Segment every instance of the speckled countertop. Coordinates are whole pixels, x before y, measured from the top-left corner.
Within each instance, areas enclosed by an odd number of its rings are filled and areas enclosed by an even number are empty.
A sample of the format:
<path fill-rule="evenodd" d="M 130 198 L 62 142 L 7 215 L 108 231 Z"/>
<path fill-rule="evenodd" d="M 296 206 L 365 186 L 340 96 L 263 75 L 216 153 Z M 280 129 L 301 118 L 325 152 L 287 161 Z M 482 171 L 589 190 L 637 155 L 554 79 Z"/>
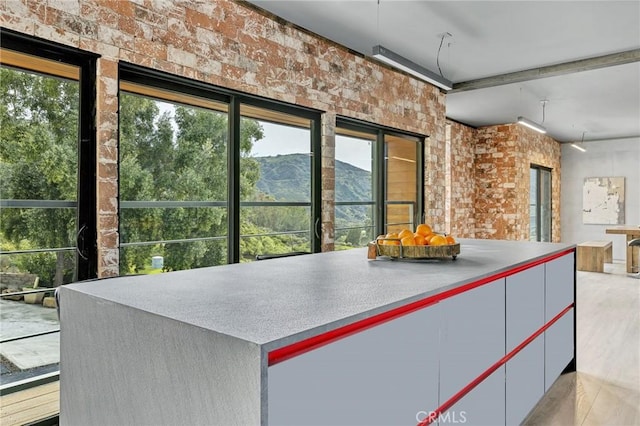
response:
<path fill-rule="evenodd" d="M 422 261 L 401 261 L 385 259 L 367 260 L 367 248 L 267 260 L 244 264 L 237 264 L 143 276 L 128 276 L 66 285 L 62 294 L 61 309 L 64 309 L 64 291 L 74 291 L 239 338 L 260 345 L 270 350 L 376 314 L 513 268 L 576 247 L 568 244 L 483 240 L 461 240 L 461 253 L 454 262 L 451 258 Z"/>

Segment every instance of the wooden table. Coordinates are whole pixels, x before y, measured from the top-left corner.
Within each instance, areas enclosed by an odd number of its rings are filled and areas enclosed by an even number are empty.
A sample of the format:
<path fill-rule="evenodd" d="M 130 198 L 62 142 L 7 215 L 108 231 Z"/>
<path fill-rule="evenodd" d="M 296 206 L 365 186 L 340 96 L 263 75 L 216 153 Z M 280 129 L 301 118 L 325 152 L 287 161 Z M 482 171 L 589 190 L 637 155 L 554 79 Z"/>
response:
<path fill-rule="evenodd" d="M 626 258 L 627 272 L 632 273 L 638 271 L 638 247 L 632 247 L 628 245 L 629 241 L 636 238 L 640 238 L 640 226 L 636 225 L 622 225 L 605 229 L 607 234 L 625 234 L 626 236 L 627 249 Z"/>
<path fill-rule="evenodd" d="M 577 245 L 577 270 L 581 271 L 604 272 L 604 263 L 612 263 L 612 241 L 588 241 Z"/>

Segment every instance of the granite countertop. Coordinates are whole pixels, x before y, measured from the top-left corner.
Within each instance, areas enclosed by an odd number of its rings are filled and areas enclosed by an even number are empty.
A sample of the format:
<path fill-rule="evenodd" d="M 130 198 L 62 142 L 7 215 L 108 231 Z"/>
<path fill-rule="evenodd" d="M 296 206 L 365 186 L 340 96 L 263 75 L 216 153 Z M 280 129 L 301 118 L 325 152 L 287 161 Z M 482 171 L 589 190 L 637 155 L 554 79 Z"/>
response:
<path fill-rule="evenodd" d="M 368 261 L 366 248 L 291 257 L 142 276 L 127 276 L 65 285 L 61 291 L 61 309 L 64 309 L 64 292 L 72 291 L 142 310 L 265 346 L 265 350 L 271 350 L 394 308 L 513 268 L 576 247 L 570 244 L 461 239 L 461 254 L 454 261 L 450 258 L 420 261 L 401 261 L 382 258 Z"/>

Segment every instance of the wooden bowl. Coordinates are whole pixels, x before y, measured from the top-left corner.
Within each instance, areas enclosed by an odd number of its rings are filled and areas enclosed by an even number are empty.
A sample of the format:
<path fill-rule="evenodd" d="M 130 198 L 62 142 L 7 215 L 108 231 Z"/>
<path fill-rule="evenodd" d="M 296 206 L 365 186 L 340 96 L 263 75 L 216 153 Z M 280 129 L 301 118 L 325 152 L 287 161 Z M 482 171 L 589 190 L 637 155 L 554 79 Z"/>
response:
<path fill-rule="evenodd" d="M 423 246 L 408 246 L 383 244 L 381 239 L 374 242 L 378 256 L 386 256 L 394 258 L 426 259 L 433 258 L 438 258 L 451 257 L 455 260 L 460 251 L 460 243 L 450 244 L 452 245 L 432 246 L 427 245 Z M 385 239 L 385 241 L 393 241 L 389 240 Z"/>

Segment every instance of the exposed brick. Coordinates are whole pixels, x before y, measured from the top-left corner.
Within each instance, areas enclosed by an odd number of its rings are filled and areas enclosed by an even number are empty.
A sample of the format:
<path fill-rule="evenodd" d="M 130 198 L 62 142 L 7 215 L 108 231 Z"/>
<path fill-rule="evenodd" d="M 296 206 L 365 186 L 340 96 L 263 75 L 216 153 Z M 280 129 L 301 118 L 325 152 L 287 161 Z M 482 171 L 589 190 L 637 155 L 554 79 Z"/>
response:
<path fill-rule="evenodd" d="M 202 2 L 198 0 L 170 1 L 80 0 L 71 4 L 59 5 L 55 2 L 9 0 L 0 4 L 9 10 L 1 10 L 3 26 L 101 54 L 98 70 L 98 108 L 97 113 L 99 169 L 99 229 L 104 231 L 117 230 L 117 170 L 112 165 L 117 156 L 117 62 L 124 61 L 285 102 L 289 102 L 324 111 L 323 146 L 328 152 L 332 147 L 337 114 L 429 136 L 425 145 L 425 177 L 428 183 L 425 193 L 426 216 L 442 230 L 445 223 L 445 94 L 435 87 L 397 72 L 384 65 L 355 54 L 327 40 L 261 14 L 246 3 L 223 0 Z M 100 239 L 100 275 L 117 274 L 118 251 L 113 238 Z M 324 208 L 333 210 L 329 174 L 333 163 L 328 157 L 324 163 L 327 180 L 323 185 L 327 190 L 323 203 Z M 332 223 L 323 219 L 323 248 L 332 247 L 334 231 Z M 116 221 L 105 228 L 107 219 Z"/>
<path fill-rule="evenodd" d="M 475 151 L 476 200 L 475 205 L 476 237 L 518 240 L 527 240 L 529 236 L 529 170 L 531 164 L 541 165 L 552 169 L 552 241 L 560 241 L 560 144 L 547 136 L 539 134 L 514 124 L 496 126 L 484 127 L 477 130 L 478 134 Z"/>

